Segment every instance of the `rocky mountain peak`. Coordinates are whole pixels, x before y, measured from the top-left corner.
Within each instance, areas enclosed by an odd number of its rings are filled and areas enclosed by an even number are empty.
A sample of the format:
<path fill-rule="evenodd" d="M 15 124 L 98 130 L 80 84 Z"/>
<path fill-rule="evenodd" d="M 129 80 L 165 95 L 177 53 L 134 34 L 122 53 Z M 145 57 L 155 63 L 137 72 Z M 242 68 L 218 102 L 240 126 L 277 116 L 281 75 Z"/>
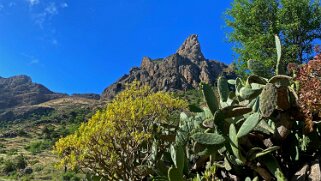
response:
<path fill-rule="evenodd" d="M 178 50 L 177 52 L 167 57 L 163 58 L 152 59 L 148 57 L 144 57 L 142 60 L 141 66 L 132 68 L 129 73 L 120 78 L 119 80 L 105 89 L 101 97 L 103 101 L 111 100 L 115 95 L 124 89 L 126 84 L 138 80 L 144 85 L 148 85 L 155 91 L 182 91 L 199 87 L 199 82 L 204 82 L 210 84 L 214 84 L 218 76 L 224 73 L 227 66 L 223 63 L 205 59 L 201 51 L 200 44 L 197 35 L 190 35 L 185 41 Z"/>
<path fill-rule="evenodd" d="M 201 50 L 200 44 L 198 40 L 198 35 L 194 34 L 192 34 L 187 38 L 177 51 L 177 53 L 181 56 L 189 59 L 194 62 L 201 61 L 205 60 L 204 56 Z"/>

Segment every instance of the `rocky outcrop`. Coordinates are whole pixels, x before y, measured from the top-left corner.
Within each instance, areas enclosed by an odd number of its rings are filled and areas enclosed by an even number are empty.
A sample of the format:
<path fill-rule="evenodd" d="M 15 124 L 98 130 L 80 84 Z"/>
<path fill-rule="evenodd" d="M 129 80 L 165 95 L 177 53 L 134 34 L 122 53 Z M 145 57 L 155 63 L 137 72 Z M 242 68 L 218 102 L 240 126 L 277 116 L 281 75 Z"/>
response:
<path fill-rule="evenodd" d="M 67 96 L 66 94 L 61 94 L 52 92 L 41 84 L 33 83 L 30 77 L 23 75 L 19 75 L 21 76 L 17 76 L 6 78 L 0 77 L 0 110 L 14 107 L 34 105 L 45 102 L 51 100 Z"/>
<path fill-rule="evenodd" d="M 180 56 L 185 57 L 189 59 L 194 62 L 201 61 L 202 61 L 205 59 L 204 56 L 201 51 L 200 43 L 199 43 L 197 35 L 192 35 L 185 40 L 185 41 L 177 51 L 177 52 Z"/>
<path fill-rule="evenodd" d="M 154 60 L 148 57 L 144 57 L 140 67 L 135 67 L 130 70 L 129 74 L 124 76 L 116 82 L 104 90 L 102 97 L 102 101 L 111 100 L 116 94 L 124 89 L 125 84 L 136 80 L 140 81 L 143 85 L 147 84 L 155 91 L 178 91 L 190 89 L 198 87 L 199 83 L 203 82 L 211 84 L 215 83 L 218 76 L 222 74 L 229 74 L 228 76 L 233 74 L 227 70 L 228 66 L 217 61 L 205 59 L 200 46 L 197 35 L 190 35 L 180 47 L 175 54 L 161 59 L 156 59 Z"/>

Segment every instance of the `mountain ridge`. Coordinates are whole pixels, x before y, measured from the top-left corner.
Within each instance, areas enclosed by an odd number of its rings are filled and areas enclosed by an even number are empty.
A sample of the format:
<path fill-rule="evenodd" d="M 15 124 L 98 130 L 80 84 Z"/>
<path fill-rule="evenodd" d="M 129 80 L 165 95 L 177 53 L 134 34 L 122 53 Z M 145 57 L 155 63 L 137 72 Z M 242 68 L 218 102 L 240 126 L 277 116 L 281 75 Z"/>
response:
<path fill-rule="evenodd" d="M 134 67 L 125 75 L 104 90 L 101 96 L 102 101 L 109 101 L 118 93 L 124 89 L 126 84 L 138 80 L 144 85 L 148 85 L 155 91 L 179 91 L 197 88 L 202 81 L 209 84 L 214 84 L 219 75 L 224 75 L 232 78 L 234 75 L 229 66 L 221 62 L 213 60 L 206 59 L 202 53 L 200 43 L 198 40 L 198 35 L 192 34 L 187 38 L 174 54 L 164 58 L 152 59 L 148 57 L 143 57 L 140 67 Z"/>
<path fill-rule="evenodd" d="M 7 120 L 14 120 L 17 116 L 24 117 L 38 111 L 44 111 L 76 107 L 85 107 L 89 108 L 100 107 L 107 102 L 113 99 L 120 91 L 124 90 L 126 84 L 138 80 L 144 85 L 149 85 L 153 91 L 168 91 L 172 92 L 181 91 L 197 88 L 202 81 L 211 85 L 215 84 L 218 76 L 223 75 L 229 77 L 235 76 L 230 67 L 223 63 L 218 61 L 206 59 L 201 50 L 200 42 L 197 35 L 194 34 L 189 36 L 177 50 L 175 53 L 164 58 L 152 59 L 144 56 L 139 67 L 134 67 L 126 74 L 105 89 L 101 95 L 88 93 L 89 94 L 74 94 L 70 95 L 61 93 L 55 93 L 43 85 L 33 82 L 30 76 L 23 75 L 19 75 L 6 78 L 0 76 L 0 121 Z"/>

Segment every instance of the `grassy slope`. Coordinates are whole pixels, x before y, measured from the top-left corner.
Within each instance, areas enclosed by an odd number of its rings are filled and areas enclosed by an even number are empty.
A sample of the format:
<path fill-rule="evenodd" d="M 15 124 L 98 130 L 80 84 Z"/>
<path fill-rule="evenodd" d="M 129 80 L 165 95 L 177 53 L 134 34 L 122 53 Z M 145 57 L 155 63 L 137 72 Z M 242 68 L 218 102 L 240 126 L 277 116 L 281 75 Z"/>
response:
<path fill-rule="evenodd" d="M 55 111 L 40 116 L 34 115 L 25 119 L 25 120 L 18 123 L 3 125 L 5 124 L 0 125 L 0 135 L 11 133 L 12 137 L 8 136 L 3 136 L 0 140 L 0 180 L 62 180 L 63 176 L 69 174 L 71 178 L 74 173 L 65 174 L 63 170 L 58 170 L 53 166 L 57 160 L 56 155 L 52 154 L 51 150 L 53 145 L 56 140 L 73 132 L 77 129 L 81 122 L 87 119 L 92 113 L 92 107 L 96 107 L 97 101 L 80 98 L 65 98 L 47 102 L 38 106 L 43 106 L 55 108 Z M 18 169 L 9 173 L 4 172 L 5 164 L 10 161 L 15 162 L 16 158 L 22 154 L 27 162 L 27 167 L 31 167 L 34 173 L 30 174 L 23 174 L 23 171 Z M 80 174 L 75 174 L 79 177 L 84 177 Z"/>

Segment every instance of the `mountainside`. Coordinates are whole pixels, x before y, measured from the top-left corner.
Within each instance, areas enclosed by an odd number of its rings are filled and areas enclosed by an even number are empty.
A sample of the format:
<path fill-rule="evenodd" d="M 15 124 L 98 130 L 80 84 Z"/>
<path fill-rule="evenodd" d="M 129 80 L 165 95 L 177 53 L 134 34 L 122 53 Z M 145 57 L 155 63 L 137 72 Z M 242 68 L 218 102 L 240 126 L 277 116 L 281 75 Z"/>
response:
<path fill-rule="evenodd" d="M 226 74 L 231 77 L 228 66 L 223 63 L 205 58 L 201 50 L 197 35 L 190 35 L 176 52 L 176 53 L 165 58 L 153 60 L 148 57 L 144 57 L 140 67 L 135 67 L 131 69 L 129 74 L 122 77 L 116 82 L 104 90 L 102 96 L 102 100 L 110 100 L 119 92 L 123 90 L 125 84 L 137 80 L 144 84 L 151 86 L 154 91 L 175 91 L 186 90 L 198 87 L 199 83 L 203 82 L 211 84 L 215 83 L 218 76 L 222 74 Z"/>
<path fill-rule="evenodd" d="M 4 109 L 16 107 L 21 106 L 25 106 L 34 105 L 58 98 L 66 97 L 68 95 L 64 94 L 55 93 L 40 84 L 33 83 L 30 77 L 23 75 L 19 75 L 21 76 L 17 76 L 6 78 L 0 77 L 0 109 Z"/>
<path fill-rule="evenodd" d="M 101 95 L 93 94 L 74 94 L 70 96 L 66 94 L 56 93 L 50 90 L 44 86 L 40 84 L 34 83 L 30 77 L 24 75 L 20 75 L 7 78 L 0 77 L 0 122 L 13 121 L 18 121 L 27 120 L 31 117 L 35 115 L 41 116 L 42 115 L 46 115 L 50 113 L 54 113 L 58 115 L 63 115 L 72 111 L 76 109 L 81 109 L 90 110 L 98 104 Z"/>

